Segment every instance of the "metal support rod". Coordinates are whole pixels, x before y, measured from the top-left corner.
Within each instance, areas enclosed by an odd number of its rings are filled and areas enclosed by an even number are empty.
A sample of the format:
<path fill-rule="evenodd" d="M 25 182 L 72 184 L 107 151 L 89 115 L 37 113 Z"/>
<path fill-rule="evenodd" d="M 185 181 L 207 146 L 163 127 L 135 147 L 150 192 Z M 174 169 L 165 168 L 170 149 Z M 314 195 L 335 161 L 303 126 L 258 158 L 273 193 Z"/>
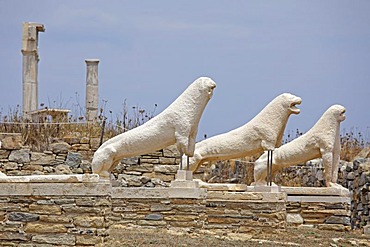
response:
<path fill-rule="evenodd" d="M 104 117 L 102 125 L 102 128 L 101 133 L 99 146 L 101 146 L 103 142 L 105 128 L 106 122 L 106 118 Z"/>
<path fill-rule="evenodd" d="M 183 154 L 184 153 L 180 152 L 180 170 L 184 169 L 183 168 L 183 165 L 182 160 Z"/>
<path fill-rule="evenodd" d="M 270 172 L 270 186 L 272 186 L 273 174 L 272 168 L 273 156 L 273 150 L 270 150 L 271 154 L 270 155 L 270 163 L 269 161 L 270 165 L 270 170 L 269 168 Z"/>
<path fill-rule="evenodd" d="M 267 150 L 267 173 L 266 178 L 267 186 L 269 186 L 270 182 L 270 163 L 269 165 L 270 159 L 270 150 Z"/>
<path fill-rule="evenodd" d="M 190 169 L 189 160 L 189 156 L 187 156 L 187 168 L 188 172 Z"/>

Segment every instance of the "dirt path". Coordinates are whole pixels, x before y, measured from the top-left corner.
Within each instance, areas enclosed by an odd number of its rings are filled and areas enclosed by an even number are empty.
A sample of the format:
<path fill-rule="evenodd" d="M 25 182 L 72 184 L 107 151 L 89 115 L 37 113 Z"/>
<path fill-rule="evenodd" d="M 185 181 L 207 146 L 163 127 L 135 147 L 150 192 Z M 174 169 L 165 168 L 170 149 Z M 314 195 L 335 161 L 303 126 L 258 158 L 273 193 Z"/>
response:
<path fill-rule="evenodd" d="M 329 246 L 333 247 L 348 246 L 370 246 L 370 236 L 363 235 L 360 231 L 342 232 L 337 232 L 321 230 L 309 228 L 289 228 L 287 231 L 278 233 L 247 234 L 203 231 L 201 232 L 186 232 L 178 230 L 174 230 L 142 229 L 143 228 L 129 229 L 124 228 L 117 230 L 111 231 L 109 243 L 105 243 L 104 246 L 167 246 L 190 247 L 202 246 L 203 247 L 210 246 L 215 247 L 234 246 L 238 247 L 259 246 L 277 246 L 281 247 L 286 246 L 308 246 L 312 247 L 319 246 Z"/>

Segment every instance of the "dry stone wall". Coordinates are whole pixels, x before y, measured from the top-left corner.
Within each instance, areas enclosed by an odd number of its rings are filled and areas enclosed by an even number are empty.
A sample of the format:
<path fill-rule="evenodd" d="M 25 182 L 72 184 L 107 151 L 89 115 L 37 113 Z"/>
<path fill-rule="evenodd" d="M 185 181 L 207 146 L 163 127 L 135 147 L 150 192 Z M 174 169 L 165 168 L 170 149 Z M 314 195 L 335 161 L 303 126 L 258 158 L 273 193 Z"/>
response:
<path fill-rule="evenodd" d="M 370 223 L 369 207 L 370 199 L 370 158 L 359 158 L 351 162 L 341 161 L 340 169 L 338 173 L 338 183 L 342 185 L 343 187 L 348 188 L 351 193 L 351 207 L 350 226 L 354 229 L 363 227 Z M 323 187 L 325 183 L 323 176 L 324 169 L 322 164 L 322 160 L 313 160 L 315 161 L 310 161 L 305 164 L 290 167 L 283 170 L 275 177 L 275 181 L 279 184 L 286 186 L 315 187 Z"/>
<path fill-rule="evenodd" d="M 129 188 L 111 187 L 109 183 L 45 183 L 41 184 L 33 183 L 0 183 L 0 241 L 2 245 L 17 246 L 103 246 L 110 239 L 109 235 L 111 230 L 124 229 L 128 227 L 152 227 L 170 229 L 185 229 L 189 231 L 196 231 L 201 229 L 216 230 L 225 230 L 229 232 L 272 231 L 283 231 L 286 226 L 285 193 L 264 193 L 212 192 L 206 193 L 205 189 L 157 188 Z"/>
<path fill-rule="evenodd" d="M 79 138 L 70 136 L 50 144 L 48 150 L 41 152 L 33 152 L 28 148 L 22 146 L 22 140 L 20 134 L 10 134 L 2 133 L 0 136 L 1 147 L 0 145 L 0 171 L 9 176 L 22 175 L 70 174 L 76 174 L 91 173 L 91 162 L 93 154 L 98 146 L 98 140 L 84 137 Z M 135 157 L 123 159 L 121 163 L 112 171 L 113 179 L 113 186 L 132 187 L 165 187 L 169 186 L 170 181 L 174 180 L 179 161 L 179 154 L 175 146 L 171 146 L 167 148 L 153 153 Z"/>

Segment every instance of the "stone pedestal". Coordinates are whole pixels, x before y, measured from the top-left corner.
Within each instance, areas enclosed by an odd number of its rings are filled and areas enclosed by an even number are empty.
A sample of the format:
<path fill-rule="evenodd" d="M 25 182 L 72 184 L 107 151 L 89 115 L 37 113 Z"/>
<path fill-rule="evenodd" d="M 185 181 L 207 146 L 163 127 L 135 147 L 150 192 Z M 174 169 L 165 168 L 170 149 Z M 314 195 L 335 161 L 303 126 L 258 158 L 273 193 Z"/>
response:
<path fill-rule="evenodd" d="M 271 186 L 265 185 L 256 185 L 252 187 L 252 191 L 255 192 L 282 192 L 281 187 L 282 186 L 279 186 L 274 183 L 273 182 Z"/>
<path fill-rule="evenodd" d="M 199 182 L 193 180 L 193 175 L 192 171 L 184 170 L 178 170 L 174 181 L 171 181 L 170 187 L 181 188 L 199 188 Z"/>
<path fill-rule="evenodd" d="M 348 190 L 342 187 L 332 187 L 328 188 L 322 187 L 282 187 L 282 191 L 287 192 L 287 200 L 286 204 L 287 216 L 287 224 L 311 227 L 314 227 L 325 230 L 347 231 L 351 229 L 350 225 L 351 209 L 350 211 L 351 200 L 350 195 Z"/>

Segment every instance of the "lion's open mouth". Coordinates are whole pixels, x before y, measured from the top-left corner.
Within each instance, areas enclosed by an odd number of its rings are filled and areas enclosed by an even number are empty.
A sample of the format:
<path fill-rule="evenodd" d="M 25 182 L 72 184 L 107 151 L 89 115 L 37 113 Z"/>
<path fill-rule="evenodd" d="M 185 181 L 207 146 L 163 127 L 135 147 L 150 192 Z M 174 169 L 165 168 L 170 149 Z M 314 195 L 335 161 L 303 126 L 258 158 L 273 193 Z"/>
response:
<path fill-rule="evenodd" d="M 213 93 L 214 88 L 216 88 L 216 84 L 214 83 L 212 83 L 209 87 L 208 94 L 210 95 L 214 94 Z"/>
<path fill-rule="evenodd" d="M 290 104 L 290 108 L 289 108 L 294 114 L 298 114 L 300 113 L 300 109 L 296 107 L 296 105 L 300 105 L 302 101 L 299 97 L 298 99 L 294 101 L 294 102 Z"/>
<path fill-rule="evenodd" d="M 345 115 L 346 110 L 345 109 L 343 110 L 342 111 L 340 115 L 342 121 L 345 120 L 346 116 Z"/>

